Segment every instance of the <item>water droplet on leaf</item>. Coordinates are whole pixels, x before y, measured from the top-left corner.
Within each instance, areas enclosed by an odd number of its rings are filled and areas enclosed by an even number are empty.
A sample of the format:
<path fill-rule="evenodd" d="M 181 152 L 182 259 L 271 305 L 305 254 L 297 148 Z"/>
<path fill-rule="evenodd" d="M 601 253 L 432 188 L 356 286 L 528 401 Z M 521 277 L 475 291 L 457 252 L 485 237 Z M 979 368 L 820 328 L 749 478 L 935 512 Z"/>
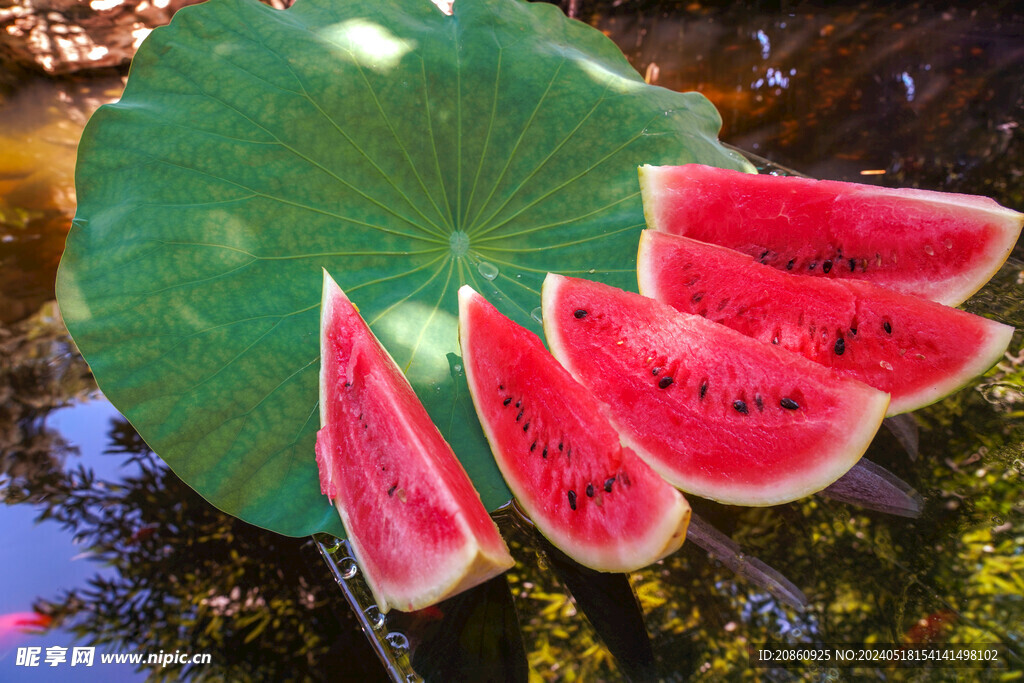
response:
<path fill-rule="evenodd" d="M 396 632 L 390 632 L 384 638 L 393 649 L 401 651 L 408 649 L 409 645 L 409 640 L 404 634 Z"/>
<path fill-rule="evenodd" d="M 350 558 L 344 558 L 339 564 L 339 570 L 342 578 L 346 580 L 353 578 L 358 572 L 358 566 L 354 559 Z"/>
<path fill-rule="evenodd" d="M 478 265 L 478 270 L 481 276 L 488 280 L 494 280 L 497 276 L 500 270 L 493 264 L 485 261 L 481 261 Z"/>
<path fill-rule="evenodd" d="M 364 610 L 364 613 L 370 626 L 375 630 L 377 630 L 383 627 L 385 622 L 385 618 L 376 605 L 371 605 Z"/>

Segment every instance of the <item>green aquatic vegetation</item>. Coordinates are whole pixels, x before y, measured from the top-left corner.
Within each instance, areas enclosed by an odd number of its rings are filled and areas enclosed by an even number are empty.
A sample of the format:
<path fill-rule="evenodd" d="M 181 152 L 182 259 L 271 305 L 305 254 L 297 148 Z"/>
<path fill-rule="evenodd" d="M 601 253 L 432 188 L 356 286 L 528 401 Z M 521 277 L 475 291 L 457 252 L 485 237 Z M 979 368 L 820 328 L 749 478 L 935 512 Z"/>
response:
<path fill-rule="evenodd" d="M 138 52 L 121 102 L 101 108 L 84 131 L 76 176 L 79 205 L 56 283 L 62 314 L 104 392 L 174 471 L 218 508 L 283 534 L 343 533 L 337 515 L 320 492 L 312 449 L 317 425 L 319 285 L 323 266 L 333 273 L 404 371 L 491 509 L 509 499 L 473 411 L 457 354 L 457 288 L 469 282 L 517 321 L 538 331 L 539 284 L 550 269 L 634 288 L 636 238 L 644 222 L 635 171 L 640 163 L 698 162 L 742 168 L 746 163 L 717 143 L 719 115 L 703 97 L 648 86 L 608 38 L 546 5 L 507 0 L 461 0 L 448 17 L 429 3 L 307 0 L 283 13 L 249 0 L 216 0 L 178 13 L 169 27 L 155 30 Z"/>

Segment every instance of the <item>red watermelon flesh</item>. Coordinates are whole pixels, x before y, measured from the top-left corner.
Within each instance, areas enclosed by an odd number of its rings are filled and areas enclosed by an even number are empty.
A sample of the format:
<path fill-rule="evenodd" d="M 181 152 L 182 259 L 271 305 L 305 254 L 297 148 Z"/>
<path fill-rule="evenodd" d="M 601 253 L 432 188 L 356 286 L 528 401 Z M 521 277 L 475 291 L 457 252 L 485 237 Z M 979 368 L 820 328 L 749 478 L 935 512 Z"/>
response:
<path fill-rule="evenodd" d="M 543 285 L 543 321 L 548 343 L 554 356 L 607 407 L 607 413 L 625 443 L 671 483 L 685 491 L 733 505 L 770 505 L 791 501 L 823 489 L 849 470 L 867 449 L 885 414 L 888 395 L 790 352 L 760 342 L 698 316 L 681 313 L 664 303 L 599 283 L 549 274 Z"/>
<path fill-rule="evenodd" d="M 642 232 L 638 257 L 638 279 L 641 292 L 684 312 L 699 315 L 761 341 L 774 344 L 891 394 L 888 415 L 911 411 L 950 394 L 998 362 L 1010 342 L 1014 328 L 960 310 L 884 288 L 865 281 L 818 278 L 787 273 L 756 262 L 752 257 L 730 249 L 647 229 Z"/>
<path fill-rule="evenodd" d="M 984 197 L 910 189 L 891 189 L 863 184 L 745 173 L 694 164 L 679 166 L 642 166 L 639 172 L 646 220 L 651 228 L 735 249 L 777 269 L 832 278 L 860 279 L 950 305 L 957 305 L 981 288 L 1007 259 L 1021 231 L 1024 216 Z"/>
<path fill-rule="evenodd" d="M 322 491 L 334 502 L 367 582 L 382 612 L 392 607 L 406 611 L 420 609 L 476 585 L 510 568 L 514 563 L 496 527 L 456 457 L 431 420 L 403 374 L 335 282 L 325 271 L 321 320 L 320 429 L 315 450 Z"/>
<path fill-rule="evenodd" d="M 676 550 L 683 543 L 691 511 L 684 497 L 627 448 L 623 447 L 597 401 L 549 354 L 538 337 L 506 317 L 468 285 L 459 290 L 461 351 L 474 405 L 503 476 L 522 507 L 539 530 L 557 547 L 581 564 L 600 571 L 624 572 L 639 569 Z"/>

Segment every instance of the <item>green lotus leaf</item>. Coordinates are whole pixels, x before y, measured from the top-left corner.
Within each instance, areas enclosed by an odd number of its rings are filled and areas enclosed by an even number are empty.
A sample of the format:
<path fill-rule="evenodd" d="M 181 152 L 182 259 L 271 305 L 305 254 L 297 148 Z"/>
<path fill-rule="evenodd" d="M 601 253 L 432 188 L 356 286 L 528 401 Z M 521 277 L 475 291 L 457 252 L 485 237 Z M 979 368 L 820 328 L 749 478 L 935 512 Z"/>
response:
<path fill-rule="evenodd" d="M 704 98 L 646 85 L 608 38 L 549 5 L 507 0 L 458 0 L 450 17 L 427 1 L 303 0 L 284 12 L 248 0 L 213 0 L 178 12 L 169 26 L 155 30 L 137 53 L 122 100 L 99 109 L 83 134 L 76 177 L 79 205 L 58 276 L 58 298 L 67 325 L 106 395 L 177 474 L 219 509 L 288 536 L 324 531 L 343 536 L 340 520 L 319 489 L 313 446 L 318 425 L 318 341 L 321 268 L 326 268 L 346 291 L 406 374 L 491 510 L 509 498 L 476 419 L 458 356 L 456 290 L 468 282 L 514 319 L 539 333 L 539 287 L 549 269 L 635 288 L 635 254 L 643 217 L 636 171 L 638 164 L 700 162 L 744 169 L 744 160 L 717 144 L 718 114 Z"/>

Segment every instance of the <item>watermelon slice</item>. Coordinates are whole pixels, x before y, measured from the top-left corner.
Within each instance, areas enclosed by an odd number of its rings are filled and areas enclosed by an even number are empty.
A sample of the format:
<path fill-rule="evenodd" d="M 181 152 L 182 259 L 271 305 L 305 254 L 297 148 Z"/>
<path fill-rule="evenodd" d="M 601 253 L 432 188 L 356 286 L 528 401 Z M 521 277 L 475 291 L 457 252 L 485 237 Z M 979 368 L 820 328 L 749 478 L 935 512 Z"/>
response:
<path fill-rule="evenodd" d="M 607 413 L 625 443 L 671 483 L 685 491 L 730 504 L 769 505 L 791 501 L 823 489 L 849 470 L 863 454 L 881 423 L 888 404 L 888 395 L 790 352 L 760 342 L 698 316 L 681 313 L 666 304 L 604 284 L 549 274 L 542 288 L 543 325 L 551 351 L 565 367 L 607 407 Z"/>
<path fill-rule="evenodd" d="M 673 306 L 682 312 L 699 315 L 767 343 L 775 344 L 891 394 L 888 415 L 910 411 L 934 402 L 956 390 L 998 362 L 1010 342 L 1014 328 L 969 313 L 863 281 L 820 278 L 790 274 L 758 263 L 741 252 L 647 229 L 641 235 L 638 257 L 638 279 L 641 293 Z"/>
<path fill-rule="evenodd" d="M 321 330 L 320 417 L 322 426 L 317 436 L 316 453 L 322 492 L 334 502 L 371 591 L 382 613 L 393 607 L 406 611 L 423 608 L 478 584 L 510 568 L 515 563 L 467 475 L 397 366 L 334 280 L 324 271 Z"/>
<path fill-rule="evenodd" d="M 982 287 L 1007 259 L 1021 231 L 1024 216 L 983 197 L 909 189 L 891 189 L 853 183 L 745 173 L 695 164 L 679 166 L 642 166 L 639 172 L 646 221 L 651 228 L 735 249 L 777 269 L 832 278 L 857 278 L 949 305 L 958 305 Z"/>
<path fill-rule="evenodd" d="M 500 470 L 517 500 L 536 526 L 554 545 L 581 564 L 600 571 L 621 572 L 637 570 L 676 550 L 683 543 L 691 510 L 684 497 L 620 442 L 617 434 L 603 414 L 599 403 L 556 362 L 536 335 L 505 317 L 468 285 L 459 290 L 461 351 L 473 402 Z"/>

